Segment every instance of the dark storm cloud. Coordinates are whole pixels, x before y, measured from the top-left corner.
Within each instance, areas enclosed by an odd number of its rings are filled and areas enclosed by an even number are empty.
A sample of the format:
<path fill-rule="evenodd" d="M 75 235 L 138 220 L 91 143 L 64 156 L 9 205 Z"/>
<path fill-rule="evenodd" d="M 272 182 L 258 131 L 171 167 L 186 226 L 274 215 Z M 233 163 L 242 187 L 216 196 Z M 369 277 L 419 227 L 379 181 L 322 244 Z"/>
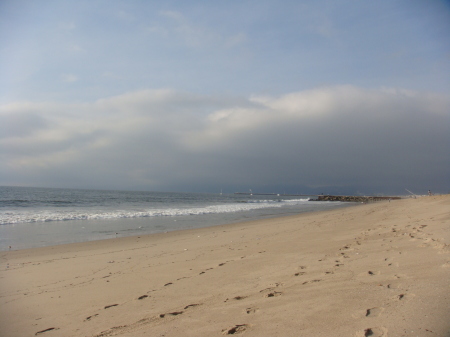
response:
<path fill-rule="evenodd" d="M 393 89 L 366 90 L 350 86 L 321 88 L 274 97 L 222 98 L 163 90 L 146 90 L 104 99 L 91 104 L 53 105 L 49 109 L 42 103 L 32 107 L 40 112 L 42 127 L 30 132 L 6 136 L 1 141 L 4 165 L 1 184 L 18 181 L 31 185 L 162 190 L 179 190 L 216 191 L 220 189 L 284 189 L 310 191 L 326 188 L 334 190 L 397 193 L 404 193 L 404 188 L 420 190 L 431 188 L 444 191 L 449 191 L 450 159 L 448 155 L 450 140 L 450 102 L 444 96 Z M 10 113 L 10 106 L 2 106 L 1 119 Z M 32 123 L 26 118 L 22 121 L 24 130 Z"/>

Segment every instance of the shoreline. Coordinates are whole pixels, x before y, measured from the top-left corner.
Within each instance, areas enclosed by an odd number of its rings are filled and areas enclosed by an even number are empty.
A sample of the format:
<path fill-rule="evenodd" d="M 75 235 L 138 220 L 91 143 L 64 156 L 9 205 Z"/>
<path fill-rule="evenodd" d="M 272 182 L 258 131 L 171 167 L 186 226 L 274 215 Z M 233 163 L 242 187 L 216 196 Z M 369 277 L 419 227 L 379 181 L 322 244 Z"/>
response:
<path fill-rule="evenodd" d="M 79 243 L 132 236 L 141 236 L 197 228 L 211 227 L 248 221 L 302 214 L 302 213 L 317 212 L 330 209 L 356 206 L 358 203 L 338 203 L 334 202 L 316 209 L 305 205 L 299 209 L 275 208 L 268 207 L 256 210 L 257 214 L 245 214 L 249 211 L 192 215 L 152 217 L 139 217 L 111 219 L 66 220 L 11 224 L 0 227 L 0 234 L 3 240 L 0 244 L 0 252 L 7 251 L 57 246 L 75 243 Z"/>
<path fill-rule="evenodd" d="M 43 253 L 47 250 L 51 252 L 55 250 L 66 252 L 72 252 L 89 249 L 98 249 L 98 247 L 105 247 L 117 244 L 133 243 L 138 239 L 152 241 L 157 241 L 163 239 L 169 239 L 173 236 L 184 235 L 192 235 L 201 234 L 204 232 L 225 230 L 229 228 L 245 226 L 257 226 L 262 222 L 290 218 L 298 218 L 305 215 L 316 214 L 320 214 L 330 212 L 344 208 L 351 208 L 361 206 L 360 204 L 356 204 L 334 209 L 325 209 L 303 212 L 296 214 L 282 215 L 266 216 L 262 218 L 239 221 L 223 224 L 213 225 L 205 227 L 178 229 L 160 232 L 136 235 L 124 236 L 94 240 L 67 243 L 36 247 L 6 250 L 0 250 L 0 258 L 3 253 L 23 253 L 26 255 L 31 255 Z"/>
<path fill-rule="evenodd" d="M 217 336 L 241 333 L 246 336 L 370 336 L 445 336 L 450 330 L 448 321 L 450 261 L 449 213 L 450 195 L 364 204 L 342 208 L 193 229 L 52 246 L 0 252 L 0 323 L 4 334 L 12 337 L 28 335 L 55 336 L 159 336 Z"/>

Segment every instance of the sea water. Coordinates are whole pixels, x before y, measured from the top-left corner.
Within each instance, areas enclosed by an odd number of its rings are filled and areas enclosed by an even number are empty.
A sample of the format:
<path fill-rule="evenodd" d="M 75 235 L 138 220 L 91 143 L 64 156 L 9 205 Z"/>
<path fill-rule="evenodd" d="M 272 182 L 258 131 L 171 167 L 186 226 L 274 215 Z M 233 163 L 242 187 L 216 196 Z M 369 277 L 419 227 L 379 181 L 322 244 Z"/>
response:
<path fill-rule="evenodd" d="M 315 201 L 310 198 L 284 195 L 262 195 L 190 193 L 178 193 L 64 189 L 17 187 L 0 187 L 0 250 L 20 249 L 105 239 L 117 237 L 146 234 L 212 226 L 270 217 L 281 216 L 346 206 L 349 203 Z"/>

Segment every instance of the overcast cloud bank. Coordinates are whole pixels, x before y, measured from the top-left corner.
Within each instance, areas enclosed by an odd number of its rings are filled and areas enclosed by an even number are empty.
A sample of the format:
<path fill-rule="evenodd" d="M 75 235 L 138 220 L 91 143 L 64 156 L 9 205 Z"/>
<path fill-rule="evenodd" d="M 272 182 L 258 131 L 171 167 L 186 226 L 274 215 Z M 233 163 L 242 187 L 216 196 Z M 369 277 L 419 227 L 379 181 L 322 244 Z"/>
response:
<path fill-rule="evenodd" d="M 416 189 L 415 193 L 424 193 L 428 189 L 440 192 L 450 192 L 450 99 L 443 95 L 389 88 L 365 89 L 352 86 L 335 86 L 291 93 L 275 97 L 261 96 L 244 97 L 203 95 L 166 89 L 137 91 L 98 100 L 92 103 L 18 102 L 0 106 L 1 185 L 11 185 L 175 191 L 185 190 L 210 192 L 258 189 L 262 192 L 337 193 L 406 193 L 405 188 Z"/>

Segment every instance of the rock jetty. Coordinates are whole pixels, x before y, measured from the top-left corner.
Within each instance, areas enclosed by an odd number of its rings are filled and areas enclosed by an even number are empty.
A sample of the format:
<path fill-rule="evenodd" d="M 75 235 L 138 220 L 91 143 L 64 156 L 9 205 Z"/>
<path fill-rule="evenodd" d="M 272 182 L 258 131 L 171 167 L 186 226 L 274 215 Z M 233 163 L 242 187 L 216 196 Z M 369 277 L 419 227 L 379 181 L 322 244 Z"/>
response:
<path fill-rule="evenodd" d="M 377 201 L 390 200 L 401 199 L 401 197 L 385 196 L 382 197 L 378 196 L 345 196 L 325 195 L 319 195 L 317 200 L 320 201 L 333 201 L 354 202 L 370 202 Z"/>

